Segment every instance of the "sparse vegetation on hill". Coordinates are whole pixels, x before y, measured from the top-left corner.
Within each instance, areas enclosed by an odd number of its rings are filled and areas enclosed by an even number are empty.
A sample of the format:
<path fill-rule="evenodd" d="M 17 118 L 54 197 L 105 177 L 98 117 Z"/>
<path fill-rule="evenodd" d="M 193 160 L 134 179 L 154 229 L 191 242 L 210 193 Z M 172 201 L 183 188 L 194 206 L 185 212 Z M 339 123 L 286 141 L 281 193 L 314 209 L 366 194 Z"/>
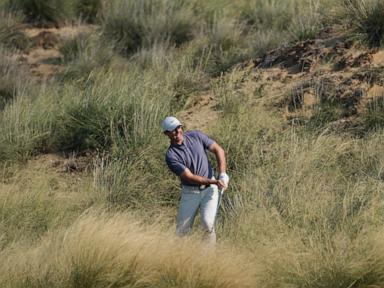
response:
<path fill-rule="evenodd" d="M 0 260 L 0 287 L 326 287 L 382 287 L 384 275 L 382 248 L 384 210 L 382 193 L 384 176 L 383 125 L 384 66 L 382 1 L 286 0 L 219 1 L 213 0 L 100 1 L 94 0 L 60 1 L 2 1 L 0 6 L 0 110 Z M 167 170 L 164 159 L 167 142 L 160 129 L 161 120 L 168 114 L 186 115 L 183 123 L 206 131 L 223 146 L 227 154 L 231 184 L 223 199 L 217 224 L 219 241 L 217 251 L 208 255 L 197 234 L 188 239 L 174 240 L 172 233 L 178 198 L 178 182 Z M 200 128 L 197 118 L 217 119 Z M 209 118 L 201 111 L 208 111 L 216 117 Z M 217 104 L 198 103 L 200 98 Z"/>

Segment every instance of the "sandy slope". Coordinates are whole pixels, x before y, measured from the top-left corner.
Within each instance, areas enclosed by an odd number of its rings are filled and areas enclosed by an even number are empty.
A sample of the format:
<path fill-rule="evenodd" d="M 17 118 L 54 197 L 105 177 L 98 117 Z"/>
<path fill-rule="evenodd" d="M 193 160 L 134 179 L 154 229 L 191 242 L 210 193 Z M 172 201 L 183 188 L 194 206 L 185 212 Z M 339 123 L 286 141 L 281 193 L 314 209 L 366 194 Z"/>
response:
<path fill-rule="evenodd" d="M 299 118 L 311 117 L 315 106 L 331 97 L 341 104 L 344 122 L 353 121 L 374 98 L 382 96 L 384 92 L 384 73 L 380 72 L 384 64 L 384 51 L 378 50 L 370 50 L 356 47 L 342 35 L 327 30 L 320 39 L 303 41 L 271 51 L 262 57 L 254 60 L 250 66 L 243 65 L 249 75 L 242 88 L 243 93 L 261 96 L 266 103 L 280 107 L 281 114 L 289 121 Z M 15 56 L 18 60 L 27 64 L 32 74 L 38 79 L 42 81 L 48 80 L 63 69 L 59 47 L 63 41 L 94 30 L 95 26 L 83 25 L 58 28 L 42 28 L 26 27 L 24 32 L 34 44 L 29 50 Z M 185 110 L 177 114 L 188 129 L 209 130 L 211 124 L 219 119 L 216 95 L 210 91 L 206 92 L 191 99 Z"/>

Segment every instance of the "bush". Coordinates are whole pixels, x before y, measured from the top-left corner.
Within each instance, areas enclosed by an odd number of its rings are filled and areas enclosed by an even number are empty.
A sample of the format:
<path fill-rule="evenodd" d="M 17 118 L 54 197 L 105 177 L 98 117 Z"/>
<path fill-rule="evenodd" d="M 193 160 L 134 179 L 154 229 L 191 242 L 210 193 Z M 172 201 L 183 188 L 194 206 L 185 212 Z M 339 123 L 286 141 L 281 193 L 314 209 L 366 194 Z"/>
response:
<path fill-rule="evenodd" d="M 104 150 L 109 148 L 111 144 L 110 136 L 111 132 L 109 128 L 108 109 L 93 102 L 85 100 L 77 105 L 69 106 L 64 108 L 64 112 L 57 120 L 58 126 L 58 130 L 56 130 L 55 145 L 58 150 L 70 152 L 74 151 L 79 152 L 89 150 Z"/>
<path fill-rule="evenodd" d="M 77 7 L 77 13 L 79 17 L 87 22 L 92 23 L 96 22 L 99 13 L 102 7 L 102 0 L 78 0 Z"/>
<path fill-rule="evenodd" d="M 384 96 L 382 95 L 378 95 L 373 99 L 368 102 L 367 106 L 363 112 L 361 117 L 364 127 L 369 130 L 375 129 L 382 128 L 384 127 Z"/>
<path fill-rule="evenodd" d="M 14 48 L 22 50 L 28 48 L 29 44 L 30 46 L 29 40 L 21 30 L 21 25 L 22 17 L 16 14 L 10 14 L 0 10 L 0 45 L 1 45 L 7 48 L 14 49 Z"/>
<path fill-rule="evenodd" d="M 308 7 L 304 9 L 300 9 L 298 13 L 293 17 L 289 26 L 289 30 L 293 41 L 300 41 L 310 39 L 314 39 L 319 33 L 323 27 L 321 9 L 319 2 L 314 1 L 310 1 Z"/>
<path fill-rule="evenodd" d="M 62 44 L 59 49 L 62 54 L 64 64 L 66 64 L 65 70 L 57 75 L 57 78 L 64 81 L 75 80 L 88 79 L 90 74 L 95 71 L 103 69 L 108 69 L 113 56 L 112 46 L 99 42 L 101 41 L 97 34 L 80 34 L 75 38 L 69 39 Z"/>
<path fill-rule="evenodd" d="M 246 56 L 246 46 L 241 36 L 242 30 L 243 27 L 236 21 L 223 16 L 215 18 L 209 23 L 205 24 L 205 26 L 202 30 L 201 35 L 198 35 L 196 40 L 191 44 L 196 46 L 196 51 L 193 56 L 195 61 L 201 66 L 201 69 L 206 72 L 212 77 L 218 76 L 222 73 L 229 71 L 234 65 L 243 61 Z"/>
<path fill-rule="evenodd" d="M 23 67 L 11 60 L 11 54 L 0 47 L 0 111 L 4 109 L 7 103 L 11 102 L 18 93 L 20 91 L 23 89 L 26 82 L 29 82 L 27 73 L 24 67 Z"/>
<path fill-rule="evenodd" d="M 261 31 L 256 31 L 248 36 L 248 42 L 247 40 L 248 49 L 250 57 L 255 58 L 261 57 L 271 50 L 276 48 L 285 43 L 289 42 L 289 35 L 285 32 L 270 30 L 259 30 Z"/>
<path fill-rule="evenodd" d="M 108 41 L 113 41 L 117 50 L 126 55 L 130 55 L 142 48 L 149 48 L 158 43 L 167 43 L 178 46 L 192 38 L 192 30 L 194 18 L 184 1 L 173 1 L 167 0 L 145 1 L 120 0 L 110 3 L 107 7 L 103 29 L 103 33 Z"/>
<path fill-rule="evenodd" d="M 67 20 L 73 20 L 76 14 L 76 1 L 74 0 L 63 1 L 59 0 L 16 0 L 11 2 L 11 8 L 15 10 L 21 10 L 24 14 L 28 22 L 36 22 L 40 24 L 46 24 L 51 23 L 60 24 Z"/>
<path fill-rule="evenodd" d="M 248 27 L 258 30 L 270 29 L 275 30 L 287 30 L 290 25 L 286 25 L 291 22 L 293 16 L 295 15 L 299 5 L 297 0 L 290 1 L 268 0 L 254 0 L 250 1 L 238 1 L 235 5 L 235 9 L 238 11 L 240 19 L 245 22 Z"/>
<path fill-rule="evenodd" d="M 384 37 L 384 2 L 380 0 L 364 0 L 360 1 L 350 0 L 343 0 L 343 12 L 344 16 L 348 21 L 351 28 L 351 33 L 352 37 L 360 41 L 364 42 L 370 47 L 379 47 L 383 45 Z"/>
<path fill-rule="evenodd" d="M 30 95 L 26 95 L 26 91 L 24 91 L 17 94 L 16 98 L 11 105 L 7 105 L 3 112 L 0 115 L 0 146 L 3 146 L 3 160 L 23 161 L 28 159 L 33 155 L 46 151 L 49 146 L 50 137 L 52 130 L 52 116 L 48 110 L 48 108 L 43 105 L 31 102 Z"/>
<path fill-rule="evenodd" d="M 164 169 L 164 154 L 166 149 L 163 141 L 155 141 L 144 148 L 145 153 L 140 153 L 136 155 L 132 153 L 118 156 L 119 157 L 109 157 L 99 158 L 96 162 L 94 174 L 94 178 L 98 188 L 102 191 L 107 201 L 112 205 L 126 209 L 134 209 L 138 211 L 146 211 L 147 216 L 155 216 L 165 207 L 175 207 L 178 200 L 178 189 L 177 180 L 169 175 L 168 171 Z"/>

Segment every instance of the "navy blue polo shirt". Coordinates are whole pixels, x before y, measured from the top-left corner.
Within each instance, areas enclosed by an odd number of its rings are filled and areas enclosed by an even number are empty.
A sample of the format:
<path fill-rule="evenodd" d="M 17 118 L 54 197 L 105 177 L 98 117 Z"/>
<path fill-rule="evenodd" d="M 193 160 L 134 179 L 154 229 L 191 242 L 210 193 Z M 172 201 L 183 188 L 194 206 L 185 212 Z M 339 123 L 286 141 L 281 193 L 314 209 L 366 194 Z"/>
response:
<path fill-rule="evenodd" d="M 166 162 L 170 170 L 178 176 L 182 174 L 187 167 L 193 174 L 209 178 L 212 178 L 213 174 L 213 170 L 207 156 L 206 151 L 215 141 L 211 139 L 205 134 L 200 131 L 194 130 L 196 131 L 186 131 L 183 135 L 183 142 L 181 145 L 175 144 L 171 144 L 168 149 L 166 155 Z M 181 179 L 182 185 L 199 186 L 193 183 L 190 183 Z"/>

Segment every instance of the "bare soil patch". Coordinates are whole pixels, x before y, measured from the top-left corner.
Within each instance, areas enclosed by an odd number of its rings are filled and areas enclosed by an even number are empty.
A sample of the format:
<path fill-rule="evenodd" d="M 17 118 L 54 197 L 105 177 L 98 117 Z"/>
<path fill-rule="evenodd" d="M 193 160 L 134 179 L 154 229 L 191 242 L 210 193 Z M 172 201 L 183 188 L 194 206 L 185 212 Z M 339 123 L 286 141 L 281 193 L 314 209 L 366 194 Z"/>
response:
<path fill-rule="evenodd" d="M 80 25 L 76 26 L 68 26 L 57 28 L 47 28 L 25 27 L 23 32 L 30 40 L 32 44 L 32 47 L 14 56 L 20 62 L 28 66 L 32 76 L 39 81 L 47 81 L 63 70 L 64 68 L 61 62 L 62 56 L 59 49 L 59 45 L 64 41 L 75 37 L 80 34 L 93 32 L 96 26 L 86 25 Z"/>
<path fill-rule="evenodd" d="M 337 103 L 342 118 L 337 120 L 352 123 L 365 108 L 370 99 L 379 95 L 383 96 L 384 86 L 384 51 L 375 49 L 364 49 L 360 47 L 353 46 L 351 42 L 341 36 L 330 33 L 325 39 L 310 40 L 297 43 L 271 51 L 264 56 L 254 61 L 250 79 L 244 85 L 262 93 L 266 105 L 278 106 L 284 117 L 288 120 L 299 118 L 307 119 L 313 115 L 315 108 L 324 103 Z"/>
<path fill-rule="evenodd" d="M 208 94 L 201 95 L 195 98 L 186 110 L 182 111 L 177 115 L 180 119 L 187 129 L 194 129 L 207 131 L 213 123 L 214 124 L 218 119 L 219 117 L 219 112 L 216 108 L 217 104 L 217 100 L 215 98 L 212 94 L 208 93 Z"/>

